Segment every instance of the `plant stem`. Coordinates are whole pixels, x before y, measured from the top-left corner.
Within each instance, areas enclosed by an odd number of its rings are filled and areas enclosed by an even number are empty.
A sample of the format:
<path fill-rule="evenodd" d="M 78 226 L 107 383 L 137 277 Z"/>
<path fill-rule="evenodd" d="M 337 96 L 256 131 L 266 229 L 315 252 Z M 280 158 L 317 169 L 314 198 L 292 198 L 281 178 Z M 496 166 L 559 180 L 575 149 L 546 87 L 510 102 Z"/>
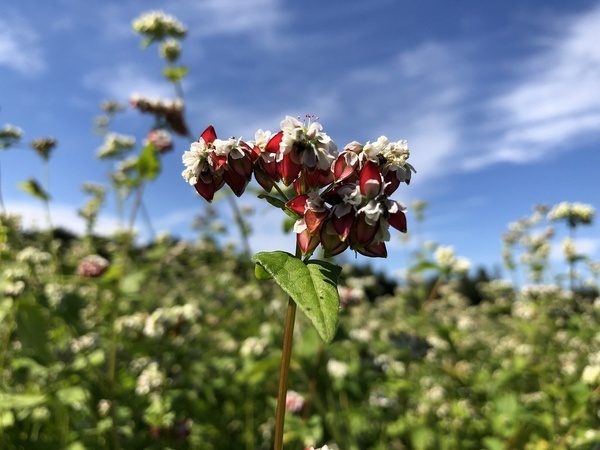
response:
<path fill-rule="evenodd" d="M 276 416 L 275 433 L 274 450 L 283 450 L 283 436 L 286 408 L 285 410 L 286 400 L 288 376 L 292 350 L 293 340 L 293 335 L 296 311 L 296 304 L 293 299 L 289 296 L 284 332 L 284 337 L 280 370 L 280 375 L 277 400 Z M 296 246 L 296 257 L 300 257 L 301 253 L 298 243 Z"/>
<path fill-rule="evenodd" d="M 285 326 L 280 373 L 277 402 L 275 433 L 275 441 L 274 450 L 283 450 L 283 435 L 285 416 L 285 409 L 287 390 L 287 385 L 293 340 L 293 334 L 296 310 L 296 304 L 290 296 L 288 303 Z"/>

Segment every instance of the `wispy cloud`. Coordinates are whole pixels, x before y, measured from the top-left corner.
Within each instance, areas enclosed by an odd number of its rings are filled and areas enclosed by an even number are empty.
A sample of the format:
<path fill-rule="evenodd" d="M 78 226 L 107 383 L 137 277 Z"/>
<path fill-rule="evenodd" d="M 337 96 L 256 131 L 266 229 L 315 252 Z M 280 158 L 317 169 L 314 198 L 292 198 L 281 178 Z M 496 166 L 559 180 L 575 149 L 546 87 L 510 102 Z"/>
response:
<path fill-rule="evenodd" d="M 164 79 L 150 78 L 142 68 L 130 63 L 127 63 L 113 68 L 104 68 L 95 70 L 84 77 L 83 82 L 86 87 L 92 89 L 100 90 L 110 98 L 122 101 L 127 101 L 133 94 L 137 94 L 152 98 L 172 98 L 174 95 L 173 89 Z"/>
<path fill-rule="evenodd" d="M 409 51 L 400 52 L 392 59 L 374 66 L 365 67 L 349 72 L 340 97 L 346 100 L 342 110 L 353 112 L 352 119 L 370 132 L 369 140 L 375 140 L 381 133 L 394 140 L 407 138 L 411 151 L 411 162 L 417 168 L 419 180 L 446 173 L 460 149 L 461 125 L 460 107 L 468 94 L 464 87 L 464 80 L 468 78 L 468 68 L 462 51 L 458 45 L 451 49 L 445 44 L 429 41 Z"/>
<path fill-rule="evenodd" d="M 207 0 L 200 2 L 193 0 L 184 3 L 184 11 L 194 10 L 197 16 L 192 20 L 188 21 L 191 35 L 205 36 L 220 35 L 249 35 L 251 39 L 256 39 L 269 46 L 279 45 L 285 40 L 285 36 L 274 32 L 284 24 L 286 15 L 280 0 L 255 0 L 251 1 L 241 0 Z M 179 12 L 176 6 L 174 11 Z"/>
<path fill-rule="evenodd" d="M 13 14 L 9 14 L 0 19 L 0 66 L 3 65 L 26 76 L 34 76 L 43 72 L 46 67 L 41 48 L 39 44 L 39 37 L 32 26 L 19 16 Z"/>
<path fill-rule="evenodd" d="M 555 31 L 538 55 L 518 66 L 519 80 L 514 87 L 491 101 L 488 105 L 497 126 L 497 144 L 491 147 L 485 153 L 466 158 L 462 166 L 467 169 L 477 169 L 496 162 L 507 162 L 520 163 L 534 161 L 564 149 L 573 140 L 586 138 L 600 129 L 600 32 L 600 8 L 596 8 L 582 15 L 560 23 L 559 31 Z"/>
<path fill-rule="evenodd" d="M 24 227 L 28 229 L 47 229 L 48 223 L 45 208 L 39 202 L 11 201 L 6 204 L 7 211 L 11 213 L 14 212 L 20 216 Z M 81 234 L 85 233 L 85 221 L 77 213 L 77 208 L 72 205 L 58 203 L 50 205 L 51 215 L 51 220 L 54 227 L 61 227 L 77 234 Z M 119 229 L 119 223 L 117 219 L 109 215 L 101 214 L 95 229 L 97 233 L 107 236 L 113 233 Z"/>

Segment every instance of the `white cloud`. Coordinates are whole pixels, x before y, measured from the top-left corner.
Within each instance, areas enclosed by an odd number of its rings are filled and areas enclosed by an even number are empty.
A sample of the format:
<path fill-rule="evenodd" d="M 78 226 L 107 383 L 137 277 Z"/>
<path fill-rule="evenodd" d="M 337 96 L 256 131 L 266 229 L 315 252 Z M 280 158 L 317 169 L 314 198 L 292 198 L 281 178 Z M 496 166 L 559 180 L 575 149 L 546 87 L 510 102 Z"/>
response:
<path fill-rule="evenodd" d="M 460 107 L 465 101 L 466 92 L 464 81 L 468 79 L 468 67 L 459 47 L 450 49 L 448 45 L 434 42 L 426 42 L 414 49 L 398 54 L 395 58 L 371 67 L 363 67 L 348 74 L 343 93 L 338 95 L 353 105 L 360 105 L 352 116 L 352 120 L 370 130 L 372 134 L 368 139 L 372 141 L 382 134 L 393 140 L 407 139 L 411 150 L 410 161 L 418 171 L 415 180 L 420 184 L 427 178 L 445 174 L 456 161 L 457 154 L 461 149 Z"/>
<path fill-rule="evenodd" d="M 564 149 L 573 141 L 598 134 L 600 127 L 600 34 L 600 7 L 562 24 L 560 29 L 539 54 L 520 68 L 521 80 L 511 89 L 489 102 L 498 135 L 497 144 L 483 154 L 469 156 L 463 163 L 464 169 L 477 169 L 489 164 L 500 162 L 524 163 L 541 159 Z"/>
<path fill-rule="evenodd" d="M 137 94 L 150 98 L 174 98 L 174 93 L 173 88 L 166 80 L 160 79 L 155 79 L 148 76 L 146 71 L 130 63 L 127 63 L 113 68 L 99 69 L 92 72 L 85 76 L 83 82 L 85 86 L 91 89 L 99 89 L 112 99 L 123 101 L 127 101 L 132 95 Z"/>
<path fill-rule="evenodd" d="M 275 38 L 274 31 L 285 22 L 285 14 L 279 0 L 206 0 L 200 3 L 194 0 L 187 3 L 181 13 L 186 11 L 189 18 L 189 8 L 194 8 L 198 15 L 187 22 L 191 34 L 196 34 L 201 36 L 250 34 L 252 38 L 257 38 L 268 44 L 277 45 L 279 39 Z M 283 41 L 284 36 L 279 36 Z"/>
<path fill-rule="evenodd" d="M 38 75 L 45 70 L 46 66 L 39 43 L 39 37 L 33 27 L 19 17 L 10 15 L 0 19 L 0 64 L 18 72 L 23 75 L 30 76 Z"/>
<path fill-rule="evenodd" d="M 40 202 L 34 202 L 20 201 L 18 202 L 7 202 L 6 209 L 9 213 L 17 215 L 21 217 L 23 226 L 28 229 L 48 229 L 48 221 L 45 208 Z M 70 205 L 59 203 L 51 203 L 50 208 L 51 222 L 54 227 L 61 227 L 77 234 L 85 234 L 85 221 L 77 213 L 77 207 Z M 95 232 L 106 236 L 111 234 L 119 229 L 119 221 L 115 218 L 101 213 L 98 222 L 95 228 Z"/>

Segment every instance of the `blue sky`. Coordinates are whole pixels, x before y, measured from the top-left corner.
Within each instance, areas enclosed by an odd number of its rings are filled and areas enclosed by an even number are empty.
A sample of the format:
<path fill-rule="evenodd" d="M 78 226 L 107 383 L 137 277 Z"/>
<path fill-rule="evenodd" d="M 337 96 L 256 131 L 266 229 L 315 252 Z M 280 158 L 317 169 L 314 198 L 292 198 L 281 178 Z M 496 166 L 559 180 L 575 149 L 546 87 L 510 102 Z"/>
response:
<path fill-rule="evenodd" d="M 418 171 L 411 185 L 398 190 L 394 198 L 407 203 L 422 198 L 430 204 L 423 229 L 424 239 L 454 246 L 456 253 L 488 267 L 500 264 L 501 235 L 510 222 L 530 213 L 534 204 L 577 200 L 600 208 L 598 172 L 600 151 L 600 9 L 595 1 L 432 1 L 378 0 L 324 1 L 254 0 L 106 1 L 100 2 L 20 0 L 3 2 L 0 18 L 0 125 L 11 123 L 25 130 L 23 145 L 0 154 L 3 196 L 9 210 L 43 226 L 43 208 L 16 187 L 19 182 L 31 177 L 41 178 L 41 162 L 25 143 L 38 136 L 55 136 L 60 142 L 50 161 L 53 221 L 82 231 L 83 224 L 74 211 L 83 204 L 82 182 L 105 183 L 110 166 L 94 157 L 103 140 L 92 132 L 102 99 L 125 101 L 134 93 L 150 97 L 174 98 L 173 87 L 161 77 L 162 62 L 154 45 L 142 51 L 139 37 L 132 32 L 131 21 L 151 9 L 174 15 L 189 27 L 181 62 L 191 68 L 184 84 L 188 122 L 196 136 L 211 122 L 221 137 L 233 135 L 251 139 L 258 128 L 276 130 L 285 115 L 317 114 L 325 130 L 340 147 L 353 140 L 365 142 L 384 134 L 393 140 L 408 139 L 412 163 Z M 165 156 L 162 176 L 147 188 L 145 201 L 157 230 L 169 230 L 179 236 L 190 236 L 190 224 L 204 205 L 181 177 L 181 155 L 190 143 L 178 139 L 175 151 Z M 280 234 L 279 216 L 259 204 L 254 219 L 253 250 L 292 249 L 291 237 Z M 114 123 L 115 132 L 135 135 L 140 143 L 151 124 L 148 118 L 130 110 Z M 599 226 L 578 229 L 579 247 L 598 259 L 600 255 Z M 406 265 L 406 253 L 395 236 L 389 259 L 376 264 L 393 272 Z M 116 224 L 114 204 L 107 204 L 100 227 L 108 231 Z M 246 194 L 240 204 L 255 204 L 254 199 Z M 222 213 L 226 219 L 230 211 L 223 204 Z M 409 210 L 409 230 L 414 221 Z"/>

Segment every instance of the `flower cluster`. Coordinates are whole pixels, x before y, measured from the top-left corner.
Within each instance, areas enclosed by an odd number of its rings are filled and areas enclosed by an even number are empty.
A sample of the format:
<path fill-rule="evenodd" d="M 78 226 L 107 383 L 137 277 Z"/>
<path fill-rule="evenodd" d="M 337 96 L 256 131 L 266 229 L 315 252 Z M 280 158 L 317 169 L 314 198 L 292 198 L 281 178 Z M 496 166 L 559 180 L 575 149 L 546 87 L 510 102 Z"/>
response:
<path fill-rule="evenodd" d="M 109 266 L 109 261 L 99 255 L 89 255 L 82 259 L 79 263 L 76 272 L 80 276 L 86 278 L 95 278 L 101 276 Z"/>
<path fill-rule="evenodd" d="M 18 143 L 22 136 L 24 132 L 19 128 L 9 124 L 7 124 L 0 128 L 0 150 L 10 147 Z"/>
<path fill-rule="evenodd" d="M 38 138 L 31 141 L 30 145 L 43 159 L 48 160 L 51 152 L 56 146 L 58 142 L 55 138 L 47 137 L 42 138 Z"/>
<path fill-rule="evenodd" d="M 187 136 L 189 131 L 184 119 L 184 102 L 180 99 L 171 100 L 153 99 L 148 99 L 134 94 L 129 101 L 131 107 L 143 113 L 152 114 L 156 117 L 159 122 L 164 121 L 175 134 L 182 136 Z"/>
<path fill-rule="evenodd" d="M 123 135 L 116 133 L 108 133 L 105 137 L 103 145 L 97 149 L 97 157 L 102 160 L 105 159 L 116 159 L 120 158 L 130 151 L 135 147 L 135 137 L 127 135 Z"/>
<path fill-rule="evenodd" d="M 174 17 L 159 11 L 155 11 L 146 13 L 134 20 L 132 24 L 134 31 L 146 37 L 148 41 L 146 45 L 154 41 L 159 41 L 168 37 L 177 38 L 182 38 L 186 36 L 187 30 L 185 26 Z"/>
<path fill-rule="evenodd" d="M 561 202 L 552 208 L 548 214 L 548 220 L 553 221 L 566 220 L 571 228 L 579 224 L 590 224 L 595 214 L 593 206 L 581 203 L 577 203 Z"/>
<path fill-rule="evenodd" d="M 336 144 L 323 130 L 318 120 L 309 115 L 304 122 L 288 115 L 280 124 L 281 130 L 273 135 L 270 131 L 257 130 L 254 141 L 245 142 L 239 139 L 219 140 L 213 127 L 209 126 L 184 154 L 182 159 L 185 166 L 182 176 L 205 200 L 212 201 L 215 193 L 227 183 L 238 197 L 243 193 L 253 173 L 257 182 L 269 193 L 275 187 L 284 199 L 269 198 L 296 218 L 294 229 L 298 236 L 297 241 L 304 255 L 311 254 L 320 244 L 329 257 L 350 248 L 366 256 L 385 257 L 388 253 L 384 242 L 389 240 L 389 226 L 406 233 L 405 205 L 389 198 L 403 182 L 409 185 L 414 168 L 408 163 L 409 151 L 406 140 L 391 142 L 384 136 L 363 145 L 355 141 L 348 143 L 340 153 Z M 279 182 L 294 189 L 295 196 L 289 199 L 278 186 Z"/>

